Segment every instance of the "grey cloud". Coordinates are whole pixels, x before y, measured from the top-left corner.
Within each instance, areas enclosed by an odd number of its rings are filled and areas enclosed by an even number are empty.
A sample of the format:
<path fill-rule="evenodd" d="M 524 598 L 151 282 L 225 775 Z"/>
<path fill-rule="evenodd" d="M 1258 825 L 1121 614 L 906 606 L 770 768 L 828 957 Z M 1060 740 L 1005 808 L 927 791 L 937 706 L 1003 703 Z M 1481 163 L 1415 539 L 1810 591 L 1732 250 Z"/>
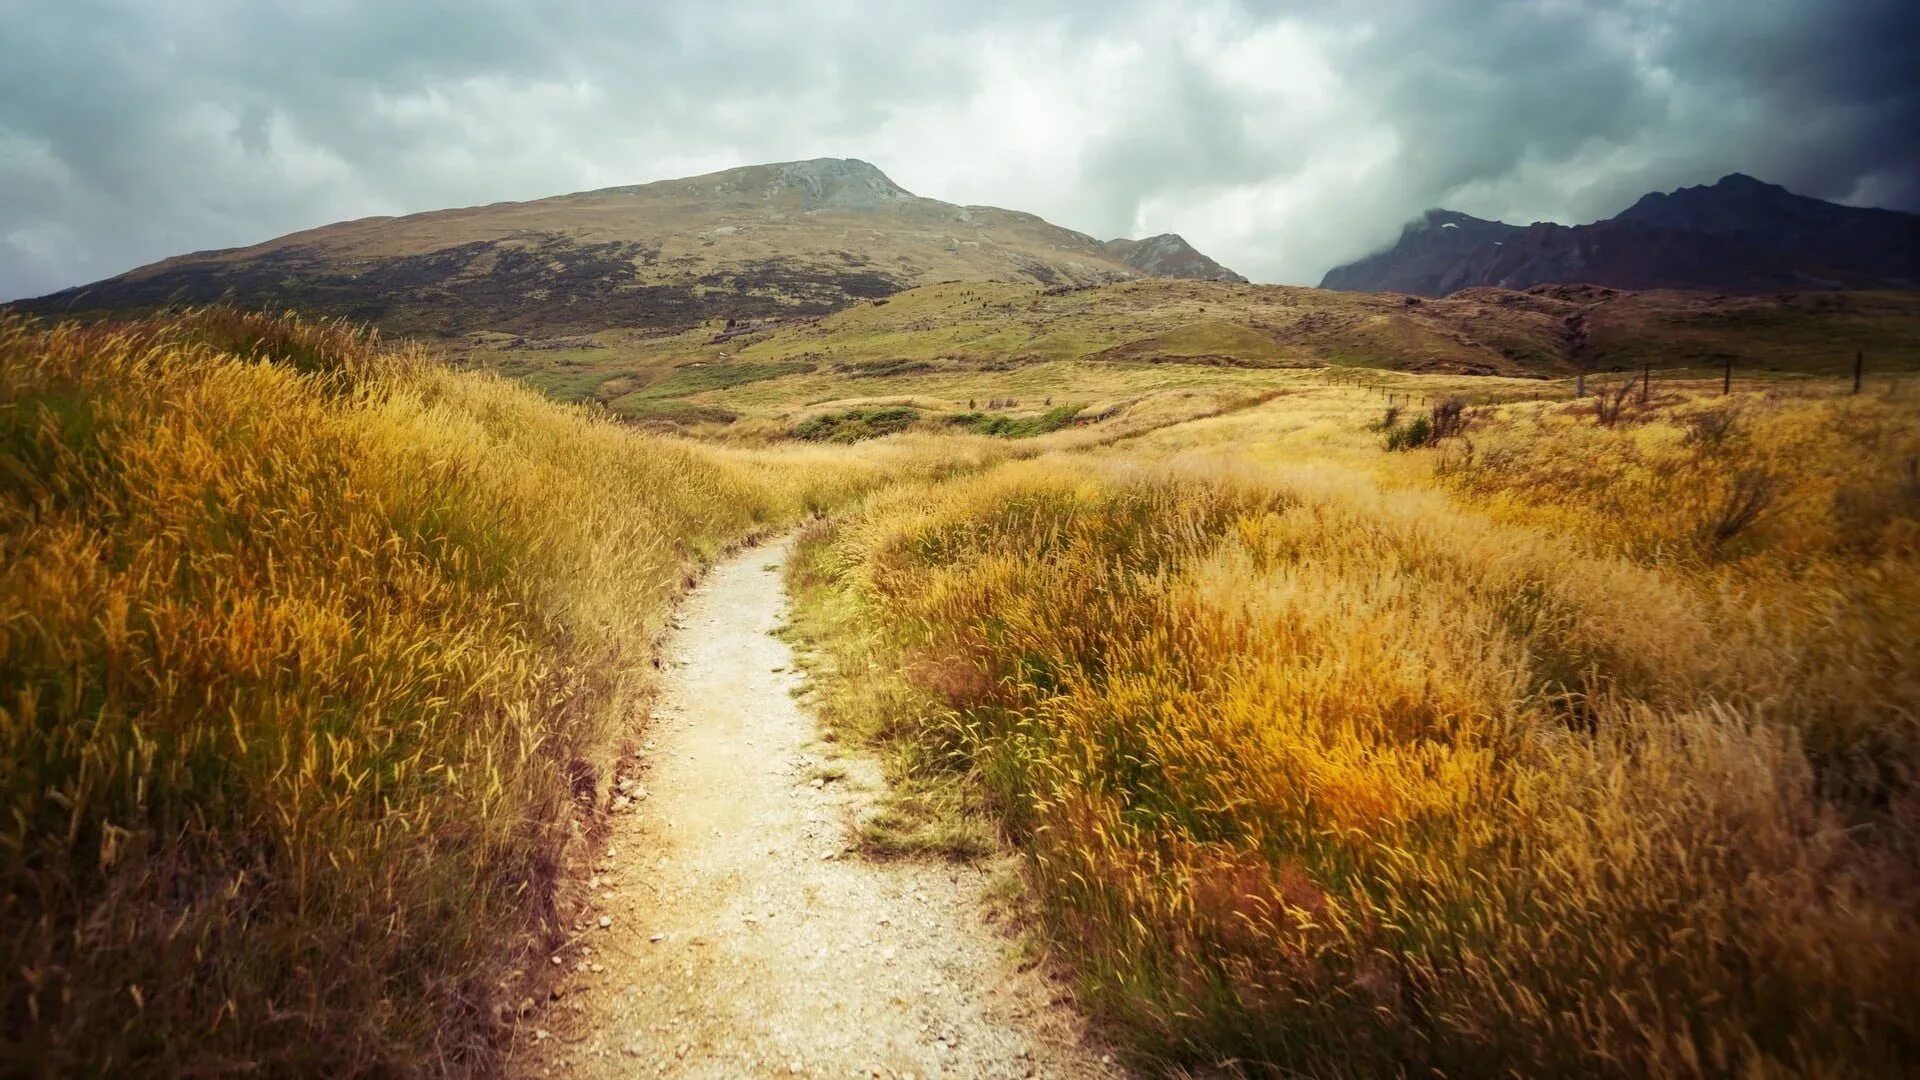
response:
<path fill-rule="evenodd" d="M 1920 8 L 1886 0 L 1532 2 L 1074 3 L 1044 12 L 1007 0 L 875 6 L 719 0 L 696 6 L 553 0 L 341 0 L 297 6 L 218 0 L 0 0 L 0 298 L 45 292 L 186 250 L 246 243 L 340 218 L 554 194 L 757 161 L 824 155 L 865 156 L 925 195 L 1025 209 L 1101 237 L 1170 228 L 1256 280 L 1314 281 L 1325 268 L 1390 240 L 1402 221 L 1433 204 L 1494 216 L 1583 220 L 1615 212 L 1640 193 L 1744 170 L 1812 194 L 1920 209 Z"/>

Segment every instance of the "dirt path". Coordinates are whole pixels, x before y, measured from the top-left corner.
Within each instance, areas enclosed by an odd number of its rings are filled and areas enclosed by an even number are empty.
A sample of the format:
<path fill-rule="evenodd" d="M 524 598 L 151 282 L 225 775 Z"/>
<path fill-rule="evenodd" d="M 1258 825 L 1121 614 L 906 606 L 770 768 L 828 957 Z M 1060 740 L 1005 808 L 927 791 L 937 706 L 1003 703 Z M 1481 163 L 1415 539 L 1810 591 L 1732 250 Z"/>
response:
<path fill-rule="evenodd" d="M 786 606 L 780 575 L 790 541 L 748 550 L 715 569 L 683 609 L 671 644 L 665 693 L 645 738 L 649 771 L 626 787 L 637 798 L 616 821 L 594 894 L 599 908 L 578 946 L 561 954 L 560 963 L 575 970 L 564 996 L 535 1018 L 541 1029 L 523 1043 L 511 1070 L 521 1076 L 833 1076 L 1076 1077 L 1118 1075 L 1085 1041 L 1075 1013 L 1055 1000 L 1059 987 L 1010 963 L 1010 941 L 983 920 L 980 896 L 985 870 L 941 862 L 874 862 L 851 852 L 851 823 L 880 785 L 872 761 L 843 759 L 825 771 L 813 722 L 792 697 L 802 682 L 787 644 L 773 636 Z"/>

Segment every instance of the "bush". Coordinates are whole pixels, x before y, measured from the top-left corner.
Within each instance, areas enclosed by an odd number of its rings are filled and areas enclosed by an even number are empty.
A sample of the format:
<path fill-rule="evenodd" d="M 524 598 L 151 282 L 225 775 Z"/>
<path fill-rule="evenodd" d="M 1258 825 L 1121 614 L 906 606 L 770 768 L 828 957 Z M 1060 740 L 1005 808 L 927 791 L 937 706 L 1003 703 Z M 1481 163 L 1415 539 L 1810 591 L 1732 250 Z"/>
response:
<path fill-rule="evenodd" d="M 1398 423 L 1399 411 L 1390 407 L 1380 426 L 1385 432 L 1385 446 L 1390 452 L 1433 446 L 1446 439 L 1463 436 L 1468 426 L 1468 416 L 1465 400 L 1450 397 L 1433 404 L 1426 414 L 1417 416 L 1403 425 Z"/>
<path fill-rule="evenodd" d="M 795 426 L 790 433 L 796 439 L 819 442 L 851 443 L 905 431 L 920 417 L 917 410 L 904 407 L 854 409 L 816 415 Z"/>
<path fill-rule="evenodd" d="M 1024 438 L 1046 434 L 1068 426 L 1077 420 L 1085 407 L 1081 405 L 1061 405 L 1052 408 L 1037 417 L 1014 417 L 1003 414 L 970 412 L 949 417 L 950 424 L 967 428 L 977 434 L 1008 438 Z"/>

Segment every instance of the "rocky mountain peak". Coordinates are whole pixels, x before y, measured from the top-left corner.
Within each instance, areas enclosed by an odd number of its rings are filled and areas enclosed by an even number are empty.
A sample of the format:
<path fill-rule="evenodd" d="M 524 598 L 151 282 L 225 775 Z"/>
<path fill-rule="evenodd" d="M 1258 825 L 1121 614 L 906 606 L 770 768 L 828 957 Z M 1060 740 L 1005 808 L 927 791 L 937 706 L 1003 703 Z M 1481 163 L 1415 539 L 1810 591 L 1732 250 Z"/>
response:
<path fill-rule="evenodd" d="M 912 198 L 913 194 L 896 184 L 877 167 L 859 159 L 820 158 L 772 165 L 776 187 L 801 192 L 807 209 L 871 209 L 887 203 Z"/>
<path fill-rule="evenodd" d="M 1135 240 L 1119 238 L 1105 242 L 1104 247 L 1135 269 L 1150 276 L 1225 281 L 1244 283 L 1247 279 L 1214 261 L 1194 248 L 1179 234 L 1167 233 Z"/>

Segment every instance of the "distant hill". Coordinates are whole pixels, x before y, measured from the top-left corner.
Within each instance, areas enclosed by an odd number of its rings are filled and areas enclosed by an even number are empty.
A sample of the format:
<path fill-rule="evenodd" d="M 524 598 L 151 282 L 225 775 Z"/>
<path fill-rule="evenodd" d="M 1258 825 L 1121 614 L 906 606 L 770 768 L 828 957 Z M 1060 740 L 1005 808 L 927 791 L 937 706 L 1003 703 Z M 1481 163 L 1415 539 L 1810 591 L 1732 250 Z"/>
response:
<path fill-rule="evenodd" d="M 1195 249 L 1182 236 L 1168 233 L 1137 240 L 1121 238 L 1107 241 L 1103 246 L 1133 268 L 1150 277 L 1208 280 L 1247 283 L 1246 278 L 1223 266 Z"/>
<path fill-rule="evenodd" d="M 181 255 L 106 280 L 15 305 L 42 313 L 136 310 L 230 300 L 244 305 L 346 315 L 401 332 L 445 335 L 489 329 L 539 335 L 590 332 L 611 327 L 682 327 L 710 318 L 766 318 L 824 313 L 917 286 L 955 280 L 1083 286 L 1156 273 L 1233 276 L 1174 236 L 1154 238 L 1120 250 L 1030 214 L 984 206 L 962 206 L 913 195 L 869 163 L 850 159 L 818 159 L 738 168 L 696 177 L 513 203 L 350 221 L 283 236 L 251 247 Z"/>
<path fill-rule="evenodd" d="M 1624 289 L 1676 289 L 1743 294 L 1812 290 L 1920 288 L 1920 214 L 1843 206 L 1799 195 L 1744 175 L 1733 173 L 1715 184 L 1646 195 L 1614 218 L 1576 227 L 1541 222 L 1521 227 L 1436 208 L 1405 228 L 1394 247 L 1329 271 L 1322 288 L 1442 296 L 1474 285 L 1518 289 L 1549 283 L 1586 283 Z"/>
<path fill-rule="evenodd" d="M 951 396 L 963 384 L 988 401 L 1002 391 L 1097 384 L 1113 390 L 1239 384 L 1264 369 L 1336 367 L 1531 378 L 1675 368 L 1714 373 L 1731 361 L 1742 378 L 1774 374 L 1839 374 L 1850 370 L 1855 350 L 1864 352 L 1875 376 L 1911 373 L 1920 363 L 1920 292 L 1821 292 L 1744 297 L 1677 291 L 1628 292 L 1595 286 L 1539 286 L 1523 291 L 1473 287 L 1442 299 L 1210 281 L 1140 278 L 1087 288 L 969 282 L 929 285 L 818 317 L 706 324 L 677 333 L 613 331 L 551 340 L 481 332 L 452 345 L 455 362 L 525 380 L 559 399 L 601 402 L 617 414 L 650 422 L 699 423 L 828 401 L 889 402 L 902 395 Z"/>

